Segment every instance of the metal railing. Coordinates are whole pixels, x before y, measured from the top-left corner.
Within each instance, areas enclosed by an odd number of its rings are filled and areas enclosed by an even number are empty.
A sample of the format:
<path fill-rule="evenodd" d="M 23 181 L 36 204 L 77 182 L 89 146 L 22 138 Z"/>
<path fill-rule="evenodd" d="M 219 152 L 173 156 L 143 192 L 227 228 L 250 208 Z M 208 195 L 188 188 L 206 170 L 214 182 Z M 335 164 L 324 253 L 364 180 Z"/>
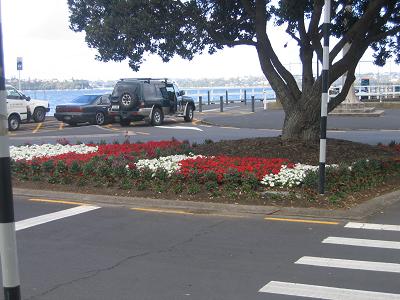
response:
<path fill-rule="evenodd" d="M 366 86 L 355 86 L 355 94 L 361 101 L 366 102 L 381 101 L 379 102 L 388 101 L 400 101 L 400 85 L 370 85 Z M 341 86 L 336 87 L 330 87 L 330 96 L 332 97 L 341 91 Z"/>

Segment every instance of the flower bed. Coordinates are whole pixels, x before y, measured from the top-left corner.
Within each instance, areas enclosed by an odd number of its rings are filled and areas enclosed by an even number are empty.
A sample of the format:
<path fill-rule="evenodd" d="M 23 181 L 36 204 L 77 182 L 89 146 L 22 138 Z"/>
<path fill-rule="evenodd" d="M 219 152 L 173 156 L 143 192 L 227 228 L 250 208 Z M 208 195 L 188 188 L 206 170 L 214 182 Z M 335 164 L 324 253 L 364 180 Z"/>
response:
<path fill-rule="evenodd" d="M 239 199 L 243 201 L 252 201 L 261 197 L 259 192 L 269 189 L 284 188 L 289 190 L 296 189 L 297 196 L 303 194 L 312 199 L 317 199 L 318 166 L 296 164 L 284 158 L 241 157 L 220 155 L 210 156 L 193 154 L 189 144 L 173 140 L 168 141 L 127 144 L 71 145 L 40 145 L 11 147 L 13 177 L 21 181 L 39 181 L 54 184 L 63 184 L 95 187 L 113 187 L 123 190 L 149 191 L 158 194 L 172 191 L 176 194 L 194 195 L 200 193 L 206 194 L 206 198 L 218 197 L 223 193 L 228 200 Z M 400 162 L 393 160 L 389 161 L 365 160 L 351 165 L 327 167 L 327 190 L 341 197 L 359 190 L 379 185 L 392 175 L 398 176 L 400 172 Z"/>
<path fill-rule="evenodd" d="M 145 143 L 127 144 L 111 144 L 89 145 L 79 144 L 81 145 L 63 145 L 59 144 L 53 145 L 49 144 L 12 147 L 10 148 L 11 158 L 16 161 L 24 160 L 29 162 L 34 160 L 37 163 L 42 163 L 50 160 L 59 161 L 64 161 L 68 166 L 74 161 L 86 162 L 94 157 L 101 156 L 105 157 L 114 156 L 124 156 L 128 159 L 132 159 L 139 156 L 152 157 L 160 156 L 163 152 L 167 153 L 171 153 L 183 151 L 186 148 L 187 144 L 174 140 L 171 141 L 149 142 Z"/>

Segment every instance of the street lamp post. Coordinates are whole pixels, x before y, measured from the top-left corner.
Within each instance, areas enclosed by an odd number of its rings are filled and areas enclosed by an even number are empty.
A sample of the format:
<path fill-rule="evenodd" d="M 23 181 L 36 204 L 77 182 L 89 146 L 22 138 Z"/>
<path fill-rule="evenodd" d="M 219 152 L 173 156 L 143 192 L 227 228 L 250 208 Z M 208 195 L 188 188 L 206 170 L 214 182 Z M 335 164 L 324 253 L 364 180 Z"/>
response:
<path fill-rule="evenodd" d="M 5 82 L 3 46 L 1 12 L 1 0 L 0 1 L 0 251 L 2 275 L 4 294 L 4 300 L 20 300 L 21 298 L 16 241 L 15 226 L 14 212 L 12 191 L 11 176 L 10 157 L 8 133 L 8 125 Z"/>

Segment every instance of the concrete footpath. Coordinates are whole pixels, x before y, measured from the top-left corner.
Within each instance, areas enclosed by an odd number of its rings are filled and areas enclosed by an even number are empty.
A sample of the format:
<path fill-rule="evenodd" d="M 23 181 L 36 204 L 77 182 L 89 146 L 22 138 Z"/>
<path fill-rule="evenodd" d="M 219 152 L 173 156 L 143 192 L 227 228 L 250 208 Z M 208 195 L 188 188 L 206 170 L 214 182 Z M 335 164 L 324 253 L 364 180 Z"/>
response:
<path fill-rule="evenodd" d="M 201 114 L 197 113 L 196 117 L 206 123 L 221 126 L 228 126 L 242 128 L 265 129 L 282 129 L 284 120 L 284 114 L 283 110 L 264 110 L 258 106 L 253 114 L 249 109 L 251 108 L 243 106 L 228 111 L 230 113 Z M 328 130 L 400 130 L 400 109 L 385 109 L 384 115 L 379 117 L 360 117 L 338 116 L 328 116 Z"/>
<path fill-rule="evenodd" d="M 65 192 L 36 190 L 30 189 L 14 188 L 14 193 L 16 196 L 35 197 L 68 201 L 73 201 L 92 205 L 107 206 L 133 207 L 146 209 L 180 211 L 187 213 L 211 215 L 215 214 L 222 215 L 234 215 L 248 217 L 271 215 L 278 217 L 287 216 L 299 216 L 308 218 L 329 219 L 361 220 L 379 212 L 385 208 L 400 201 L 400 190 L 389 193 L 372 199 L 349 209 L 328 209 L 306 208 L 286 207 L 264 206 L 198 202 L 175 200 L 158 199 L 127 197 L 103 195 L 83 194 Z"/>

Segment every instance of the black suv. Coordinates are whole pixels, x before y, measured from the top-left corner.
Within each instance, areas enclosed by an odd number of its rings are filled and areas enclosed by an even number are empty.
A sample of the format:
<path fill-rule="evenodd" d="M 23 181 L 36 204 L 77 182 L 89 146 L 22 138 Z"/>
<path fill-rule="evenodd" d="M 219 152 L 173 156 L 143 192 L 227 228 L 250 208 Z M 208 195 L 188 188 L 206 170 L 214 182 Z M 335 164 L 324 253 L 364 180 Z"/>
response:
<path fill-rule="evenodd" d="M 128 126 L 131 121 L 138 121 L 146 119 L 153 125 L 158 126 L 162 124 L 165 115 L 171 115 L 183 117 L 186 122 L 192 122 L 195 108 L 195 103 L 191 97 L 184 96 L 185 92 L 179 90 L 175 83 L 166 79 L 142 78 L 130 78 L 128 79 L 122 79 L 117 82 L 111 95 L 111 107 L 110 114 L 119 121 L 122 126 Z"/>

